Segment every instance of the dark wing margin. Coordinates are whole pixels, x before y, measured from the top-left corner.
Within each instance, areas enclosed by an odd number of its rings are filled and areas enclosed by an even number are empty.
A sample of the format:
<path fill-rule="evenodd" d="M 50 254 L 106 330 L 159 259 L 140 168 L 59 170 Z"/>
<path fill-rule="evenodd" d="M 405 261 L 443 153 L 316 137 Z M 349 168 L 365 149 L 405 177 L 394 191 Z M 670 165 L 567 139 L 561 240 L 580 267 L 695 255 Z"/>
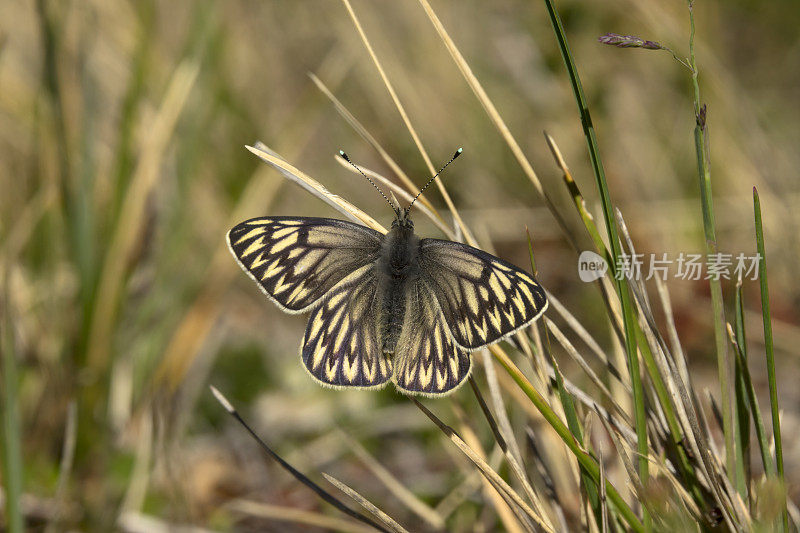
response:
<path fill-rule="evenodd" d="M 542 314 L 547 306 L 547 299 L 543 288 L 532 276 L 512 264 L 476 248 L 460 243 L 436 239 L 422 239 L 420 243 L 420 265 L 423 279 L 435 294 L 446 323 L 455 342 L 463 348 L 470 351 L 493 343 L 530 324 Z"/>
<path fill-rule="evenodd" d="M 471 361 L 469 354 L 455 343 L 448 330 L 434 294 L 424 282 L 418 281 L 412 285 L 406 299 L 406 308 L 403 327 L 394 352 L 394 373 L 393 380 L 398 389 L 405 393 L 437 397 L 451 393 L 459 387 L 470 373 Z"/>
<path fill-rule="evenodd" d="M 374 313 L 373 301 L 376 293 L 373 265 L 367 265 L 350 275 L 326 295 L 318 306 L 311 312 L 301 347 L 301 357 L 306 368 L 314 379 L 326 386 L 337 388 L 380 388 L 388 382 L 392 373 L 392 366 L 380 349 L 377 338 L 377 323 Z"/>
<path fill-rule="evenodd" d="M 239 224 L 229 231 L 227 238 L 228 246 L 241 267 L 282 310 L 292 314 L 307 311 L 338 283 L 353 272 L 377 259 L 383 237 L 379 232 L 353 223 L 332 219 L 308 217 L 278 217 L 253 218 Z"/>

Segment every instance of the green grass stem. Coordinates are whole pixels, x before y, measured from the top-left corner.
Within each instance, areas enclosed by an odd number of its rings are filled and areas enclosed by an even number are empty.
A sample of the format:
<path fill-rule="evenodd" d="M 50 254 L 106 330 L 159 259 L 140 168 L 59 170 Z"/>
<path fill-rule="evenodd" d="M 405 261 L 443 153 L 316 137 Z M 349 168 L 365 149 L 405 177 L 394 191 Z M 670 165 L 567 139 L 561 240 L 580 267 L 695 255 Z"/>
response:
<path fill-rule="evenodd" d="M 772 324 L 769 297 L 765 247 L 763 233 L 760 199 L 757 191 L 754 186 L 753 194 L 757 248 L 759 256 L 759 276 L 766 357 L 766 361 L 770 398 L 777 473 L 780 482 L 785 484 L 784 468 L 777 387 L 775 371 Z M 788 514 L 784 498 L 782 517 L 784 531 L 788 531 Z"/>
<path fill-rule="evenodd" d="M 568 427 L 558 416 L 548 403 L 507 356 L 500 350 L 495 347 L 491 347 L 492 354 L 505 369 L 567 446 L 576 458 L 578 462 L 589 474 L 596 483 L 600 482 L 599 466 L 594 458 L 584 450 Z M 645 531 L 645 527 L 636 515 L 611 483 L 606 479 L 606 491 L 608 499 L 613 503 L 622 518 L 633 531 L 641 532 Z"/>
<path fill-rule="evenodd" d="M 743 500 L 750 503 L 749 481 L 751 477 L 750 458 L 751 445 L 750 440 L 750 432 L 751 426 L 749 402 L 743 366 L 747 366 L 747 350 L 744 319 L 742 287 L 741 278 L 737 282 L 734 307 L 735 315 L 734 335 L 742 357 L 736 357 L 734 363 L 735 400 L 734 407 L 735 412 L 736 438 L 736 480 L 735 485 Z"/>
<path fill-rule="evenodd" d="M 11 331 L 11 322 L 8 316 L 9 309 L 8 300 L 5 296 L 2 300 L 5 304 L 0 307 L 0 352 L 2 352 L 2 367 L 3 399 L 2 403 L 3 425 L 2 459 L 3 469 L 3 482 L 5 501 L 5 522 L 4 527 L 11 533 L 20 533 L 24 530 L 20 499 L 21 498 L 23 478 L 21 448 L 21 432 L 17 400 L 18 380 L 18 375 L 14 349 L 14 343 Z M 3 286 L 6 291 L 8 287 L 7 275 Z"/>
<path fill-rule="evenodd" d="M 692 82 L 694 97 L 695 124 L 694 135 L 698 174 L 700 183 L 701 203 L 706 254 L 707 258 L 718 252 L 712 192 L 711 178 L 707 148 L 706 108 L 701 101 L 694 46 L 695 24 L 691 0 L 689 4 L 690 27 L 689 60 L 692 71 Z M 733 421 L 733 415 L 731 407 L 731 391 L 730 364 L 728 359 L 721 279 L 709 279 L 713 313 L 714 332 L 720 390 L 720 402 L 722 410 L 726 465 L 729 477 L 735 470 L 735 463 Z"/>
<path fill-rule="evenodd" d="M 621 257 L 621 247 L 603 166 L 600 158 L 598 145 L 587 102 L 572 55 L 570 51 L 560 18 L 551 0 L 545 0 L 549 15 L 570 80 L 579 110 L 581 121 L 588 146 L 589 154 L 602 204 L 612 257 L 616 258 Z M 627 286 L 621 277 L 617 276 L 616 264 L 613 262 L 609 265 L 614 275 L 622 309 L 625 335 L 625 343 L 633 393 L 634 414 L 637 437 L 638 471 L 642 485 L 646 487 L 649 476 L 648 451 L 648 441 L 643 387 L 639 368 L 638 351 L 636 341 L 634 312 Z M 650 530 L 650 518 L 644 510 L 644 528 Z"/>

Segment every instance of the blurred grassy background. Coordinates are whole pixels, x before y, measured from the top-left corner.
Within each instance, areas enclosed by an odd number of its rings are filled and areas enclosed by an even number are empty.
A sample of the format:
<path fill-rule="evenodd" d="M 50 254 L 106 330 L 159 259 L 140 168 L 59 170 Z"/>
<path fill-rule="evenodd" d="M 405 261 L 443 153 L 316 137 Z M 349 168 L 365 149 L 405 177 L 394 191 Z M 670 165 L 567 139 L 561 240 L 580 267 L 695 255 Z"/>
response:
<path fill-rule="evenodd" d="M 0 292 L 4 349 L 17 362 L 17 402 L 23 447 L 23 505 L 31 523 L 103 529 L 125 515 L 127 529 L 176 523 L 221 528 L 291 528 L 225 505 L 240 496 L 277 506 L 316 510 L 323 508 L 307 491 L 265 459 L 206 393 L 210 382 L 225 392 L 273 445 L 302 470 L 332 472 L 408 524 L 425 526 L 377 480 L 344 435 L 352 435 L 421 499 L 434 506 L 468 470 L 420 413 L 391 387 L 379 393 L 322 390 L 307 377 L 297 355 L 305 320 L 280 313 L 239 270 L 223 245 L 226 230 L 241 219 L 266 214 L 336 216 L 334 211 L 279 176 L 242 147 L 260 138 L 298 167 L 386 223 L 392 215 L 370 185 L 334 163 L 340 147 L 361 165 L 392 175 L 369 145 L 351 130 L 307 75 L 313 72 L 347 106 L 419 185 L 428 173 L 341 3 L 328 1 L 66 2 L 39 0 L 0 3 Z M 800 9 L 790 0 L 763 3 L 743 0 L 697 2 L 698 56 L 709 114 L 711 159 L 720 250 L 754 255 L 751 188 L 758 186 L 764 211 L 787 476 L 792 498 L 800 492 L 800 401 L 798 351 L 800 344 L 800 221 L 798 176 L 800 136 Z M 663 43 L 685 56 L 688 21 L 684 2 L 617 0 L 601 3 L 562 1 L 559 6 L 590 102 L 611 189 L 641 252 L 703 252 L 688 76 L 666 53 L 606 48 L 595 39 L 606 32 L 631 33 Z M 525 224 L 533 235 L 540 281 L 570 307 L 588 330 L 612 347 L 605 321 L 592 321 L 603 305 L 595 289 L 577 279 L 577 259 L 452 62 L 419 5 L 413 2 L 356 2 L 354 7 L 436 165 L 461 145 L 465 152 L 443 180 L 478 239 L 518 265 L 526 265 Z M 553 134 L 594 212 L 599 213 L 581 127 L 549 21 L 539 2 L 434 2 L 434 7 L 533 163 L 546 189 L 576 228 L 580 227 L 541 131 Z M 708 283 L 670 279 L 668 286 L 696 385 L 717 393 Z M 763 354 L 757 283 L 744 284 L 752 354 Z M 494 528 L 492 520 L 474 500 L 458 508 L 451 529 Z M 751 366 L 761 399 L 766 403 L 766 380 L 761 359 Z M 457 401 L 433 404 L 443 416 L 458 417 Z M 564 373 L 581 385 L 587 381 L 564 360 Z M 420 220 L 417 233 L 440 237 L 434 227 Z M 475 425 L 479 438 L 490 439 L 486 424 Z"/>

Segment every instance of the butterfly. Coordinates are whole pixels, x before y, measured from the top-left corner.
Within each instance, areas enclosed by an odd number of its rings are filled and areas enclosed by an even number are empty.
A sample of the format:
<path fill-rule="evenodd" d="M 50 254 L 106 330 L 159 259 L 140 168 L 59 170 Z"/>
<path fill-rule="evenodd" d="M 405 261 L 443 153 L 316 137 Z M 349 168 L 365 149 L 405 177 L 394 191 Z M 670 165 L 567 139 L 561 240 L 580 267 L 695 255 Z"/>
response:
<path fill-rule="evenodd" d="M 436 174 L 405 209 L 394 203 L 368 178 L 392 207 L 395 217 L 389 232 L 385 234 L 355 223 L 329 218 L 279 216 L 254 218 L 238 224 L 227 233 L 228 246 L 241 267 L 279 308 L 288 313 L 310 313 L 300 349 L 303 365 L 314 379 L 326 387 L 377 389 L 392 381 L 403 394 L 439 396 L 453 392 L 471 374 L 470 352 L 494 343 L 533 323 L 548 307 L 544 288 L 529 274 L 510 263 L 474 247 L 453 241 L 417 237 L 410 214 L 413 203 L 439 173 Z M 442 170 L 462 152 L 460 148 Z"/>

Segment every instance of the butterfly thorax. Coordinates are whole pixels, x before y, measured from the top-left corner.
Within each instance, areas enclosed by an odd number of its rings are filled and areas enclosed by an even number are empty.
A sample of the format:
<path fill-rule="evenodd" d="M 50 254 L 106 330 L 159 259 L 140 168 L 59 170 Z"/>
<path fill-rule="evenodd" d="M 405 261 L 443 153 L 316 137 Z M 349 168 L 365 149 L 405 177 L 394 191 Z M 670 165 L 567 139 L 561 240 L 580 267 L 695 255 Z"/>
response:
<path fill-rule="evenodd" d="M 409 224 L 395 224 L 385 237 L 378 265 L 385 275 L 394 278 L 405 278 L 413 274 L 418 265 L 417 257 L 419 249 L 419 238 L 414 234 L 413 225 Z"/>
<path fill-rule="evenodd" d="M 385 235 L 379 259 L 376 263 L 376 278 L 378 283 L 377 302 L 379 309 L 377 315 L 378 321 L 379 341 L 385 352 L 393 353 L 402 328 L 406 310 L 406 297 L 409 284 L 414 284 L 419 275 L 419 239 L 415 234 L 410 219 L 398 217 L 389 233 Z"/>

